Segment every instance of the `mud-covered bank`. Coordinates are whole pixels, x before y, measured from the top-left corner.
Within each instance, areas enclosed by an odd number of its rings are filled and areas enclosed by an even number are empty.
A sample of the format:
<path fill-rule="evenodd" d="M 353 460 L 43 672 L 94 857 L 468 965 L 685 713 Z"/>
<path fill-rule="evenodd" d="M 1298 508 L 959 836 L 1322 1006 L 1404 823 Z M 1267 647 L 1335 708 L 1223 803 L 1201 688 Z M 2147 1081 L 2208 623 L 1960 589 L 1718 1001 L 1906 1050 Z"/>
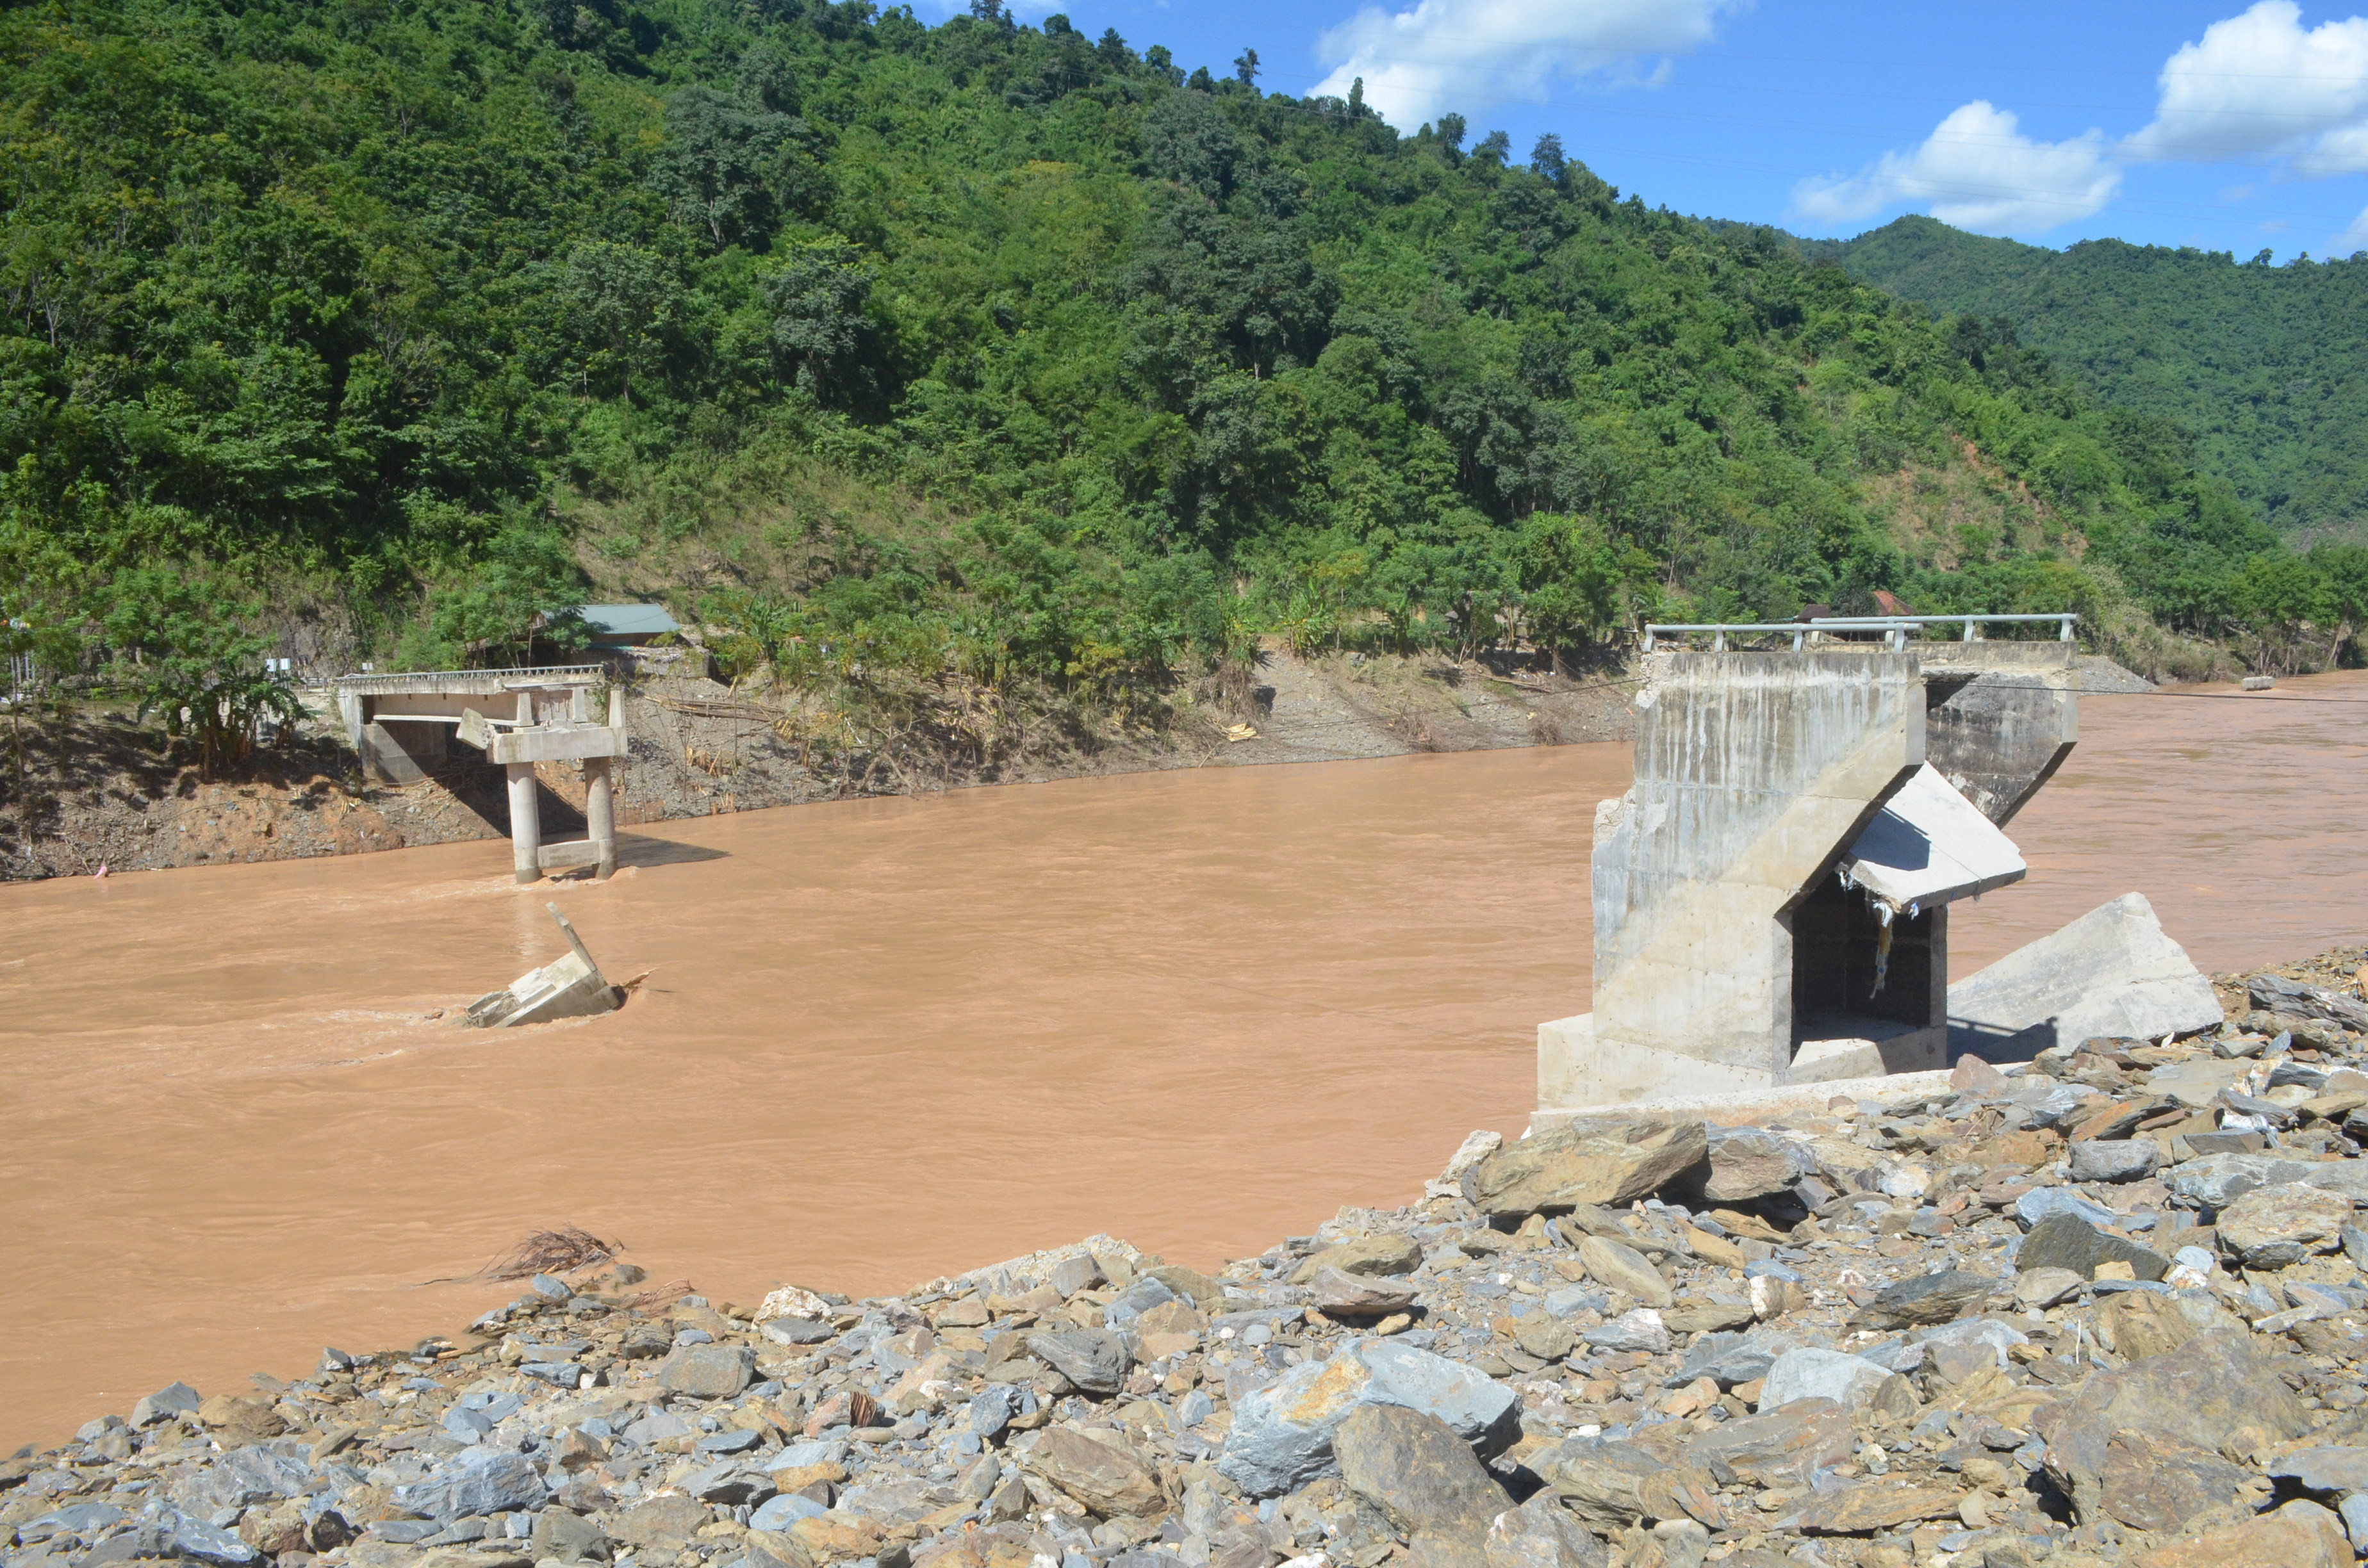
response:
<path fill-rule="evenodd" d="M 636 678 L 626 704 L 632 752 L 622 772 L 618 823 L 629 826 L 824 801 L 1200 767 L 1361 758 L 1630 738 L 1629 683 L 1617 669 L 1571 677 L 1450 660 L 1330 655 L 1303 660 L 1278 644 L 1239 688 L 1178 693 L 1156 726 L 1115 721 L 1081 724 L 1071 711 L 980 713 L 975 694 L 915 691 L 860 726 L 834 725 L 818 736 L 812 713 L 697 676 Z M 0 881 L 319 857 L 508 836 L 500 768 L 459 763 L 409 786 L 366 783 L 324 699 L 319 699 L 302 734 L 215 778 L 171 760 L 152 731 L 121 714 L 88 714 L 47 726 L 26 721 L 26 778 L 0 777 Z M 583 784 L 570 765 L 542 767 L 544 832 L 558 838 L 582 831 Z"/>

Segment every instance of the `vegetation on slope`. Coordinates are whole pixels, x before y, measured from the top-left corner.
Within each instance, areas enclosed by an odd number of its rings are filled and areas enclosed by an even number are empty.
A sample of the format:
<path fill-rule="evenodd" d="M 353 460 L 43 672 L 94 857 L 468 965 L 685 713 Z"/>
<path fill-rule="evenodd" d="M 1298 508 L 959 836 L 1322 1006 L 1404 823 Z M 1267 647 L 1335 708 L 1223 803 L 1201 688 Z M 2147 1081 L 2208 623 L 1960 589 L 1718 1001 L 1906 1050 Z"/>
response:
<path fill-rule="evenodd" d="M 1943 312 L 2010 322 L 2021 340 L 2047 353 L 2106 405 L 2170 419 L 2194 434 L 2197 460 L 2286 539 L 2368 539 L 2368 257 L 2271 267 L 2266 249 L 2241 266 L 2231 254 L 2096 240 L 2058 251 L 1962 233 L 1924 216 L 1909 216 L 1848 242 L 1804 242 L 1804 254 L 1840 261 L 1854 276 Z"/>
<path fill-rule="evenodd" d="M 2361 552 L 2287 553 L 2169 422 L 2104 412 L 2014 342 L 1801 259 L 1775 232 L 1720 230 L 1622 197 L 1545 138 L 1524 162 L 1453 118 L 1401 137 L 1359 102 L 1261 94 L 1250 59 L 1223 80 L 1064 19 L 1021 28 L 990 0 L 938 27 L 846 0 L 52 0 L 0 10 L 0 599 L 48 669 L 111 671 L 176 715 L 206 676 L 234 685 L 264 652 L 434 665 L 508 659 L 575 635 L 563 609 L 595 590 L 658 593 L 684 616 L 729 628 L 732 661 L 812 692 L 951 683 L 1154 721 L 1179 676 L 1240 668 L 1256 638 L 1471 653 L 1517 638 L 1560 659 L 1646 617 L 1785 617 L 1813 600 L 1856 610 L 1890 587 L 1928 610 L 2081 608 L 2120 650 L 2163 664 L 2155 628 L 2250 638 L 2262 660 L 2331 656 L 2368 597 Z"/>

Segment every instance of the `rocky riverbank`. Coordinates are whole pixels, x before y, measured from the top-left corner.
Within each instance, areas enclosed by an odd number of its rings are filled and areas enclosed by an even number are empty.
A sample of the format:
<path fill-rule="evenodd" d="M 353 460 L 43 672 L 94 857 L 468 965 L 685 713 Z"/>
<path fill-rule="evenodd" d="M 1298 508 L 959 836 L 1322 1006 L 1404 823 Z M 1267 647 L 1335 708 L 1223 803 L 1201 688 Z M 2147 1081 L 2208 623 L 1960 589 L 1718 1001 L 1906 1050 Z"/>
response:
<path fill-rule="evenodd" d="M 1630 1113 L 1511 1143 L 1476 1133 L 1416 1204 L 1347 1211 L 1309 1235 L 1203 1276 L 1107 1237 L 861 1301 L 786 1286 L 758 1302 L 712 1302 L 618 1263 L 534 1279 L 518 1301 L 447 1336 L 367 1356 L 329 1349 L 310 1375 L 206 1396 L 179 1383 L 0 1465 L 0 1552 L 10 1568 L 179 1559 L 237 1568 L 511 1568 L 596 1562 L 618 1568 L 1697 1568 L 1697 1564 L 2336 1564 L 2368 1540 L 2368 1238 L 2354 1211 L 2368 1197 L 2368 1009 L 2342 981 L 2364 956 L 2354 949 L 2220 983 L 2232 1017 L 2214 1034 L 2174 1042 L 2093 1040 L 2004 1071 L 1968 1058 L 1944 1085 L 1731 1126 Z"/>

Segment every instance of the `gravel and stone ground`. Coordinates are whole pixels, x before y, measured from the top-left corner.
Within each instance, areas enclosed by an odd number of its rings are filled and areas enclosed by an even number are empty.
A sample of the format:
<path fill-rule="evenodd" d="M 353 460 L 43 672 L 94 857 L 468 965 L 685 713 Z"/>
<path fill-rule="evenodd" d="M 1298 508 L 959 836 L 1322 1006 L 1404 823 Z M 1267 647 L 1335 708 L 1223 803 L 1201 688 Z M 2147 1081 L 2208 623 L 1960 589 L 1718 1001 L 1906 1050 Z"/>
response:
<path fill-rule="evenodd" d="M 2351 988 L 2265 971 L 2226 990 L 2234 1016 L 2215 1035 L 2180 1041 L 2093 1040 L 2004 1071 L 1968 1058 L 1945 1088 L 1727 1126 L 1641 1114 L 1599 1117 L 1511 1144 L 1476 1133 L 1412 1207 L 1345 1210 L 1318 1231 L 1204 1277 L 1106 1237 L 862 1301 L 787 1287 L 745 1306 L 647 1286 L 630 1264 L 550 1278 L 450 1338 L 368 1356 L 330 1349 L 309 1377 L 205 1396 L 178 1383 L 88 1424 L 66 1446 L 0 1461 L 0 1562 L 17 1568 L 182 1560 L 237 1568 L 510 1568 L 601 1562 L 618 1568 L 1689 1568 L 1706 1562 L 2305 1568 L 2351 1561 L 2368 1538 L 2368 1237 L 2354 1211 L 2368 1196 L 2368 1011 Z M 2287 967 L 2335 980 L 2352 954 Z"/>

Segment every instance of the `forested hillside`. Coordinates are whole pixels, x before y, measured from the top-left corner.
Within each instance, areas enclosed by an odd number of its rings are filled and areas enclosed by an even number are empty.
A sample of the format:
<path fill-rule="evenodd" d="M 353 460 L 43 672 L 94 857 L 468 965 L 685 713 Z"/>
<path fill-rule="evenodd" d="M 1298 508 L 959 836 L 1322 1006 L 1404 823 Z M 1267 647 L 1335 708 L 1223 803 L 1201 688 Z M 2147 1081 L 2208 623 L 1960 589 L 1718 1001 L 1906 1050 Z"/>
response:
<path fill-rule="evenodd" d="M 2231 254 L 2092 240 L 2058 251 L 1962 233 L 1924 216 L 1909 216 L 1849 242 L 1804 242 L 1805 255 L 1839 260 L 1855 276 L 1941 312 L 2009 321 L 2020 340 L 2045 353 L 2106 405 L 2174 419 L 2193 434 L 2198 460 L 2287 539 L 2368 539 L 2368 258 L 2269 266 L 2270 251 L 2240 265 Z"/>
<path fill-rule="evenodd" d="M 848 0 L 54 0 L 0 10 L 0 600 L 50 669 L 108 670 L 172 707 L 272 653 L 434 665 L 518 657 L 537 619 L 594 593 L 657 593 L 683 616 L 730 629 L 734 668 L 838 689 L 901 676 L 1127 708 L 1279 632 L 1306 644 L 1475 651 L 1510 640 L 1568 655 L 1645 616 L 1787 616 L 1809 600 L 1861 608 L 1884 586 L 1930 610 L 2081 608 L 2134 658 L 2169 647 L 2151 627 L 2238 640 L 2260 660 L 2328 656 L 2368 595 L 2360 552 L 2287 553 L 2169 422 L 2101 411 L 2035 354 L 1804 260 L 1773 231 L 1721 232 L 1614 191 L 1547 138 L 1527 156 L 1454 120 L 1401 137 L 1358 101 L 1287 98 L 1108 33 L 1017 25 L 991 0 L 937 27 Z"/>

